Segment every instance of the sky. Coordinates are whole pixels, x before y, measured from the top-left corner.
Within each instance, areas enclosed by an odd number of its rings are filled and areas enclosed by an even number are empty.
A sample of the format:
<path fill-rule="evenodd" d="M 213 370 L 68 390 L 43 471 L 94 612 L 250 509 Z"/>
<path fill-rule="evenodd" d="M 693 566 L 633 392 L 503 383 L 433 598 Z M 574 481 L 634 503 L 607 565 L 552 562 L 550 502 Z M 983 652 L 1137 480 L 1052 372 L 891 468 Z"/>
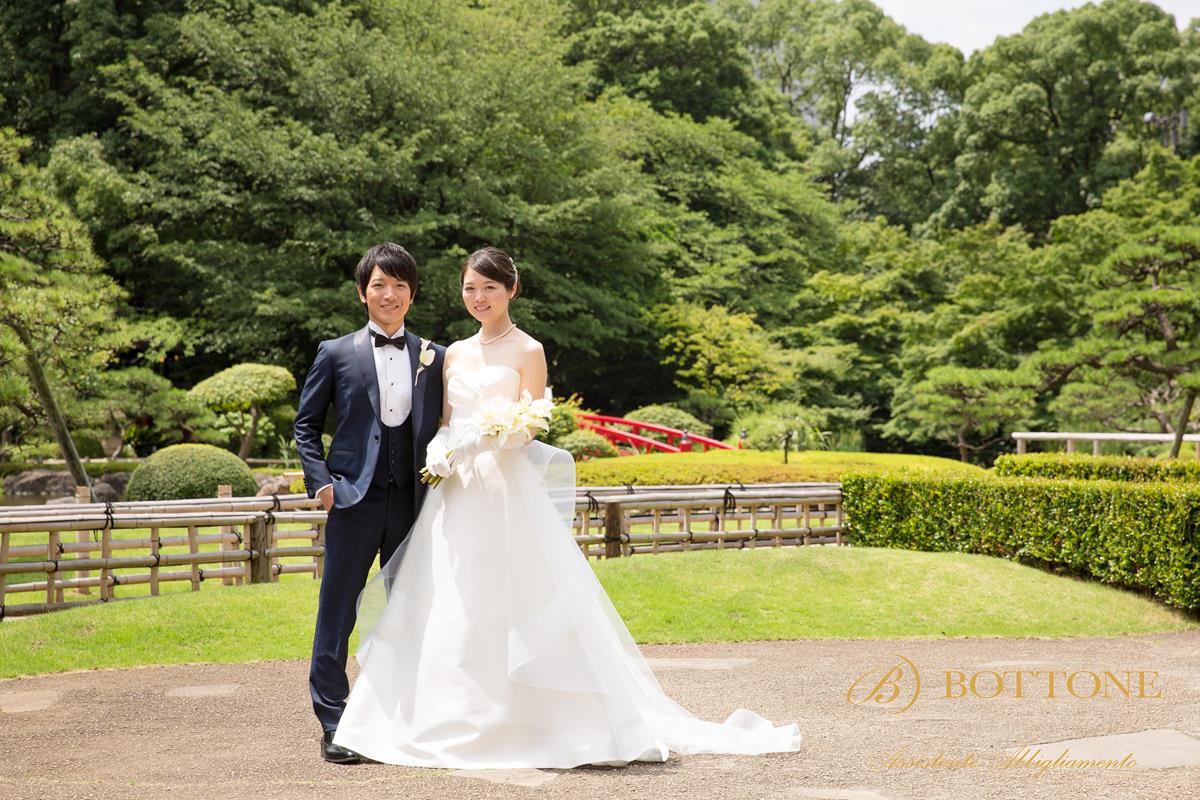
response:
<path fill-rule="evenodd" d="M 918 34 L 928 41 L 950 43 L 967 55 L 990 44 L 997 37 L 1017 33 L 1035 17 L 1048 12 L 1086 5 L 1080 0 L 873 0 L 886 13 L 912 33 Z M 1156 4 L 1165 11 L 1175 16 L 1176 24 L 1182 29 L 1192 17 L 1200 17 L 1200 0 L 1156 0 Z"/>

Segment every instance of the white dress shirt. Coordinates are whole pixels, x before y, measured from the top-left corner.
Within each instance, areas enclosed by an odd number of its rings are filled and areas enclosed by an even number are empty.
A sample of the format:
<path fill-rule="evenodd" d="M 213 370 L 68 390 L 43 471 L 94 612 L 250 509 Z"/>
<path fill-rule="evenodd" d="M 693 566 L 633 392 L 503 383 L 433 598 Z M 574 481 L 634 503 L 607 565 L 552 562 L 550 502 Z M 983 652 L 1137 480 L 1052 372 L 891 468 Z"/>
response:
<path fill-rule="evenodd" d="M 392 427 L 402 424 L 411 412 L 413 380 L 410 358 L 407 349 L 402 350 L 393 346 L 376 347 L 373 336 L 371 342 L 376 368 L 379 391 L 381 420 L 383 424 Z M 371 332 L 387 336 L 385 332 L 372 321 L 367 324 Z M 398 338 L 406 335 L 403 325 L 398 332 L 390 338 Z"/>
<path fill-rule="evenodd" d="M 393 346 L 376 347 L 373 334 L 370 339 L 375 363 L 379 391 L 381 422 L 390 427 L 401 425 L 411 413 L 413 381 L 411 362 L 407 349 L 402 350 Z M 370 333 L 387 334 L 373 321 L 369 321 L 368 326 Z M 405 336 L 405 329 L 403 325 L 397 333 L 391 339 Z M 318 489 L 317 495 L 332 483 Z"/>

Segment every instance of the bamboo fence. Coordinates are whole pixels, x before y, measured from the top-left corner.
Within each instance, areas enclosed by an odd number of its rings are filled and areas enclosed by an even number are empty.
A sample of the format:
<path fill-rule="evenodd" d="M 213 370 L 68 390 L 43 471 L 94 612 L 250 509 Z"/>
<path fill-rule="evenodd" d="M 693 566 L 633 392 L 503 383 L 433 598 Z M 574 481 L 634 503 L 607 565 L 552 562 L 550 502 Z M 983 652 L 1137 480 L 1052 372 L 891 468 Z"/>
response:
<path fill-rule="evenodd" d="M 159 595 L 163 583 L 186 582 L 196 592 L 207 579 L 230 585 L 279 581 L 280 575 L 300 573 L 319 579 L 323 571 L 326 513 L 304 494 L 260 497 L 224 497 L 181 501 L 9 507 L 0 512 L 0 620 L 113 600 Z M 588 558 L 609 558 L 672 551 L 846 543 L 839 484 L 760 484 L 656 487 L 579 487 L 572 524 L 574 541 Z"/>

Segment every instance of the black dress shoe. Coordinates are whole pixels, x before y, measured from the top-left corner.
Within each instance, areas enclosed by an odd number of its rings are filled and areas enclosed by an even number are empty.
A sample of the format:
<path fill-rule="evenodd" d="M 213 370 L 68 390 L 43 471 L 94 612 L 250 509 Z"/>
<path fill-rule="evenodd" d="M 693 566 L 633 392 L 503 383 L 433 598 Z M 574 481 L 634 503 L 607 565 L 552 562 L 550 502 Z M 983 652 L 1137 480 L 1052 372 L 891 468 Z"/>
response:
<path fill-rule="evenodd" d="M 349 749 L 333 743 L 334 731 L 324 731 L 321 749 L 323 760 L 338 764 L 354 764 L 361 763 L 365 760 L 363 756 Z"/>

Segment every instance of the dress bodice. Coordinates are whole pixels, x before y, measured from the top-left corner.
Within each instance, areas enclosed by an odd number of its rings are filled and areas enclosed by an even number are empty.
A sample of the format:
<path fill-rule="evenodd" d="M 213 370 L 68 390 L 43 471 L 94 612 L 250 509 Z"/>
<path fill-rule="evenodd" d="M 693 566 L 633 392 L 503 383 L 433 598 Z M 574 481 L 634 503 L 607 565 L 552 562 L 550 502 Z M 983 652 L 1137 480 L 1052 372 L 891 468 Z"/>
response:
<path fill-rule="evenodd" d="M 448 370 L 446 387 L 447 395 L 452 411 L 452 419 L 460 419 L 469 418 L 482 408 L 487 401 L 496 396 L 505 395 L 514 401 L 518 399 L 521 380 L 519 371 L 507 365 L 493 364 L 474 369 L 464 369 L 457 367 L 452 367 Z"/>

